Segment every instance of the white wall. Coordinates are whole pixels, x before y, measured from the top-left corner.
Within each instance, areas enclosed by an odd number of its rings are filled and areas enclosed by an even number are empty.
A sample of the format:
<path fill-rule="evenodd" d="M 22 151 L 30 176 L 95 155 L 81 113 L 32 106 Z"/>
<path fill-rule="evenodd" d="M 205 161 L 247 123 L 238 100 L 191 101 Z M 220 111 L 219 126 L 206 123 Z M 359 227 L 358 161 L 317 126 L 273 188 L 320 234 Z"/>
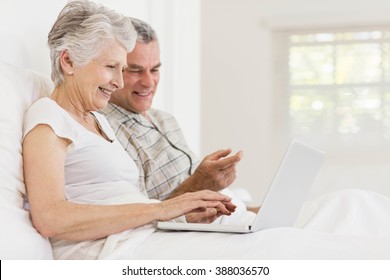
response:
<path fill-rule="evenodd" d="M 274 110 L 274 104 L 277 100 L 276 90 L 280 73 L 274 73 L 273 61 L 272 36 L 273 31 L 295 28 L 326 27 L 332 26 L 343 27 L 352 27 L 364 24 L 373 25 L 390 25 L 390 2 L 386 0 L 330 0 L 326 1 L 314 0 L 240 0 L 203 0 L 202 5 L 202 148 L 202 153 L 205 154 L 222 147 L 230 147 L 235 150 L 244 149 L 245 156 L 238 168 L 238 177 L 233 187 L 247 187 L 256 199 L 253 204 L 258 203 L 268 187 L 281 156 L 289 140 L 282 132 L 274 131 L 274 126 L 277 122 L 278 112 Z M 316 180 L 309 198 L 313 198 L 325 193 L 339 189 L 353 187 L 378 191 L 390 196 L 390 158 L 374 158 L 361 157 L 338 159 L 328 157 L 319 175 Z"/>
<path fill-rule="evenodd" d="M 161 47 L 162 72 L 159 90 L 154 103 L 155 107 L 165 110 L 175 115 L 182 126 L 190 146 L 195 152 L 200 153 L 200 42 L 200 0 L 189 0 L 185 1 L 175 0 L 98 0 L 94 2 L 103 4 L 128 16 L 137 17 L 150 23 L 159 35 Z M 0 60 L 45 74 L 50 76 L 50 63 L 49 52 L 46 44 L 47 35 L 59 12 L 68 1 L 64 0 L 53 1 L 49 0 L 0 0 L 0 38 L 2 38 L 0 46 Z"/>

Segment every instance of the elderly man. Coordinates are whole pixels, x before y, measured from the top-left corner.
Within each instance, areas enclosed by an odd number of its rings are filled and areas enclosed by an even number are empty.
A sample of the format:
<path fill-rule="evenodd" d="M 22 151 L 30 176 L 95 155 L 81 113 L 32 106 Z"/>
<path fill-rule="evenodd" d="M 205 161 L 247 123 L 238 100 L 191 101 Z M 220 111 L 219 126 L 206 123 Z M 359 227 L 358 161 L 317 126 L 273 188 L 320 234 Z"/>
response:
<path fill-rule="evenodd" d="M 188 192 L 206 189 L 217 191 L 223 190 L 236 179 L 236 164 L 242 159 L 242 151 L 230 156 L 231 149 L 217 151 L 207 156 L 200 162 L 187 145 L 180 128 L 174 117 L 168 113 L 151 108 L 154 96 L 156 93 L 159 81 L 161 64 L 158 38 L 154 30 L 146 23 L 137 19 L 131 19 L 138 34 L 136 45 L 133 51 L 127 54 L 127 61 L 128 67 L 123 71 L 124 88 L 116 91 L 112 94 L 109 105 L 102 112 L 106 117 L 115 132 L 118 139 L 137 165 L 140 173 L 139 186 L 149 197 L 161 200 Z M 211 217 L 207 221 L 212 221 L 219 215 L 214 213 L 205 213 Z"/>

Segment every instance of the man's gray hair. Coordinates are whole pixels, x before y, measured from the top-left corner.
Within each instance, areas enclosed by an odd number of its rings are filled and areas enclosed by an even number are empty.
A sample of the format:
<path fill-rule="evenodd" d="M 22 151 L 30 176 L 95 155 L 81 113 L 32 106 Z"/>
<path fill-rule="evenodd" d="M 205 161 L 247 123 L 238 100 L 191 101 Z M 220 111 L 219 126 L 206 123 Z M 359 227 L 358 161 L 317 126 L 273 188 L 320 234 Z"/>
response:
<path fill-rule="evenodd" d="M 64 74 L 61 67 L 60 60 L 60 55 L 62 51 L 67 50 L 71 60 L 76 67 L 85 65 L 93 59 L 97 57 L 106 43 L 111 40 L 115 40 L 125 48 L 128 53 L 134 48 L 137 37 L 136 32 L 130 18 L 122 15 L 101 5 L 99 5 L 87 0 L 77 0 L 68 3 L 62 10 L 48 35 L 48 45 L 50 50 L 51 62 L 51 76 L 53 81 L 56 86 L 61 85 L 64 81 Z"/>
<path fill-rule="evenodd" d="M 147 23 L 139 19 L 135 18 L 131 18 L 134 27 L 137 33 L 137 41 L 140 42 L 145 43 L 149 43 L 153 41 L 158 41 L 157 35 L 154 29 Z"/>

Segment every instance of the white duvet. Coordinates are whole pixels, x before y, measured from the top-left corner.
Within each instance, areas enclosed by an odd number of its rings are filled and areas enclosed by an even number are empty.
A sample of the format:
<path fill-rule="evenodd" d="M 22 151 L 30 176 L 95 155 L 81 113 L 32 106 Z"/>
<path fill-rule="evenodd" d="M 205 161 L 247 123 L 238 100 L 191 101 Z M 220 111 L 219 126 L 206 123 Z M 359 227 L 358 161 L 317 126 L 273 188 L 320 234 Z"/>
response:
<path fill-rule="evenodd" d="M 294 228 L 277 228 L 246 234 L 205 233 L 193 232 L 171 232 L 157 231 L 153 232 L 140 230 L 131 240 L 117 240 L 117 246 L 113 247 L 100 257 L 111 259 L 390 259 L 390 199 L 379 194 L 360 190 L 343 190 L 315 200 L 306 204 L 302 210 Z"/>

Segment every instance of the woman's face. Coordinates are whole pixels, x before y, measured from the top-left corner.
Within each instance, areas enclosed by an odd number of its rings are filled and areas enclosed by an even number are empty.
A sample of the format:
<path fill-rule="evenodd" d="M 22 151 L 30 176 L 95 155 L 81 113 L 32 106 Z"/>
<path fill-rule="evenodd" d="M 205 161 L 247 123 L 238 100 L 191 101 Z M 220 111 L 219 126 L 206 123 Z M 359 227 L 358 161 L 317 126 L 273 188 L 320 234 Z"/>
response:
<path fill-rule="evenodd" d="M 127 64 L 126 59 L 127 51 L 116 41 L 113 40 L 106 43 L 99 55 L 87 64 L 81 67 L 74 67 L 73 80 L 75 91 L 82 103 L 84 109 L 88 111 L 95 111 L 106 107 L 112 93 L 117 90 L 123 88 L 123 78 L 122 73 Z"/>

